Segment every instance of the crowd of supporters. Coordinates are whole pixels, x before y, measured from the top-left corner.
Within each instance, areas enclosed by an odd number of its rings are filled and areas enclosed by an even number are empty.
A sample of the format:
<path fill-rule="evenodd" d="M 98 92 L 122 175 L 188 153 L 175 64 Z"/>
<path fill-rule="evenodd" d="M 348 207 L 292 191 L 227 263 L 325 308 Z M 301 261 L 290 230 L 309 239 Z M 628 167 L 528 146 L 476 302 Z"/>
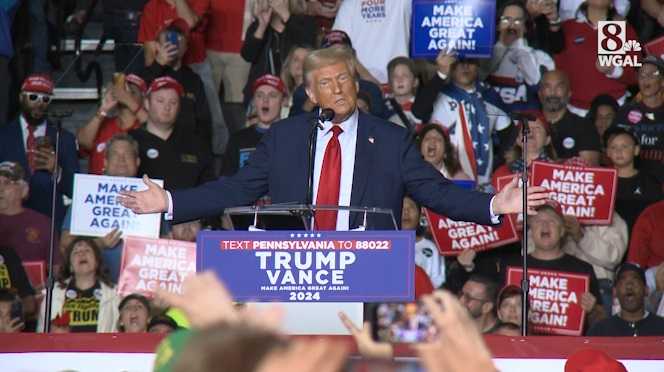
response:
<path fill-rule="evenodd" d="M 468 58 L 454 51 L 441 51 L 433 61 L 409 59 L 411 0 L 378 1 L 383 12 L 361 12 L 361 0 L 150 0 L 136 1 L 103 1 L 105 31 L 115 39 L 115 70 L 94 115 L 75 132 L 63 131 L 59 138 L 59 159 L 54 154 L 56 128 L 46 115 L 54 96 L 53 67 L 47 60 L 48 36 L 32 21 L 33 72 L 21 81 L 16 115 L 10 116 L 11 98 L 0 93 L 0 311 L 0 332 L 41 331 L 46 321 L 54 332 L 169 332 L 179 327 L 164 304 L 134 293 L 121 299 L 116 290 L 123 247 L 123 231 L 112 228 L 101 238 L 71 235 L 74 173 L 162 179 L 167 189 L 189 188 L 222 176 L 231 176 L 248 162 L 252 152 L 274 122 L 315 109 L 307 97 L 302 60 L 316 48 L 341 48 L 351 52 L 359 84 L 359 109 L 410 130 L 424 159 L 449 179 L 471 181 L 478 190 L 496 192 L 498 177 L 525 172 L 536 161 L 616 169 L 618 178 L 611 224 L 586 226 L 551 201 L 529 220 L 528 262 L 531 268 L 588 275 L 591 285 L 579 300 L 586 317 L 584 334 L 603 336 L 664 335 L 664 236 L 664 58 L 640 53 L 641 66 L 606 67 L 597 61 L 597 26 L 600 21 L 627 20 L 626 36 L 644 45 L 664 34 L 664 4 L 656 0 L 631 1 L 591 0 L 583 1 L 517 0 L 497 1 L 496 40 L 491 58 Z M 444 288 L 455 292 L 481 332 L 512 335 L 521 326 L 521 291 L 505 285 L 506 267 L 520 265 L 520 242 L 485 252 L 465 251 L 457 257 L 442 258 L 420 207 L 405 197 L 401 229 L 416 231 L 415 260 L 432 289 Z M 57 227 L 52 319 L 44 319 L 43 284 L 30 283 L 23 264 L 48 261 L 51 218 Z M 8 65 L 13 55 L 11 27 L 21 0 L 0 4 L 0 77 L 11 78 Z M 194 241 L 196 231 L 228 227 L 228 221 L 219 216 L 179 226 L 162 221 L 161 237 Z M 83 22 L 88 1 L 77 1 L 68 23 Z M 243 115 L 225 118 L 223 106 L 241 104 Z M 529 122 L 528 144 L 523 149 L 522 123 L 512 119 L 518 116 Z M 44 17 L 44 3 L 30 0 L 36 20 Z M 54 181 L 56 201 L 50 195 Z M 21 312 L 9 311 L 20 303 Z"/>

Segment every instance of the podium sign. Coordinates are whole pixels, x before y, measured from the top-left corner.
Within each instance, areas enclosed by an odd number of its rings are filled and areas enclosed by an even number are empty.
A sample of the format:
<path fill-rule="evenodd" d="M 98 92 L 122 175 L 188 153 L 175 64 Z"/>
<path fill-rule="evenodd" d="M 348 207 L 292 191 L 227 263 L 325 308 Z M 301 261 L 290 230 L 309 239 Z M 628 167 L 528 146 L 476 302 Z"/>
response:
<path fill-rule="evenodd" d="M 414 233 L 410 231 L 392 231 L 346 232 L 326 231 L 317 232 L 287 231 L 252 232 L 243 231 L 204 231 L 199 234 L 197 242 L 197 271 L 213 270 L 223 280 L 236 301 L 327 302 L 408 302 L 414 300 Z"/>

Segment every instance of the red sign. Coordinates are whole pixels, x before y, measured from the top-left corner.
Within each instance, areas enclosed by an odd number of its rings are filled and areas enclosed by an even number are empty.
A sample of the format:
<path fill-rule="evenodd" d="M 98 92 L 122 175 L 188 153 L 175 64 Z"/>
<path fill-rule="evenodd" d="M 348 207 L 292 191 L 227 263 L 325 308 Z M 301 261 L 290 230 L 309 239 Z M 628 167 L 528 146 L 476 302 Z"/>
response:
<path fill-rule="evenodd" d="M 45 275 L 46 266 L 44 261 L 24 261 L 23 264 L 24 269 L 33 288 L 40 288 L 44 286 L 46 273 Z"/>
<path fill-rule="evenodd" d="M 645 49 L 648 55 L 652 55 L 657 57 L 659 59 L 663 58 L 664 54 L 664 37 L 660 37 L 658 38 L 653 40 L 645 44 Z"/>
<path fill-rule="evenodd" d="M 582 334 L 585 317 L 585 313 L 580 304 L 582 295 L 589 292 L 589 275 L 575 274 L 564 272 L 532 269 L 528 268 L 529 284 L 529 325 L 534 332 L 539 334 L 568 335 L 578 336 Z M 508 267 L 507 276 L 507 285 L 515 285 L 520 287 L 523 274 L 523 269 L 514 267 Z"/>
<path fill-rule="evenodd" d="M 176 293 L 181 293 L 183 283 L 185 278 L 196 271 L 196 243 L 173 240 L 132 237 L 126 237 L 124 243 L 120 277 L 118 283 L 118 293 L 123 296 L 132 293 L 137 293 L 153 298 L 153 293 L 159 288 Z"/>
<path fill-rule="evenodd" d="M 614 207 L 617 184 L 617 173 L 616 169 L 566 166 L 557 164 L 535 161 L 532 167 L 532 184 L 541 186 L 550 191 L 550 198 L 560 203 L 564 214 L 575 216 L 582 224 L 598 224 L 602 225 L 611 224 Z"/>
<path fill-rule="evenodd" d="M 441 255 L 450 256 L 455 256 L 468 249 L 479 251 L 487 250 L 518 241 L 519 239 L 513 222 L 511 218 L 505 218 L 500 226 L 487 226 L 469 222 L 459 222 L 425 209 L 426 214 L 433 237 Z"/>
<path fill-rule="evenodd" d="M 497 192 L 500 192 L 506 186 L 515 178 L 519 177 L 520 175 L 515 173 L 515 174 L 497 177 L 496 180 Z M 521 212 L 517 214 L 509 214 L 507 218 L 511 219 L 518 232 L 521 232 L 523 229 L 523 216 Z"/>

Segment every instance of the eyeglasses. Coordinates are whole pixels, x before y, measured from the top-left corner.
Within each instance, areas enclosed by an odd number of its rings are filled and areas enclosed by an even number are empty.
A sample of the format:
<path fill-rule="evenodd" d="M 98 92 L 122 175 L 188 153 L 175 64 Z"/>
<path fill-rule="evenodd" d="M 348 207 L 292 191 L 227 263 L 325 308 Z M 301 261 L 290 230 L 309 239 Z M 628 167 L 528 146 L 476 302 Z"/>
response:
<path fill-rule="evenodd" d="M 501 16 L 499 19 L 500 23 L 508 25 L 508 24 L 512 24 L 516 26 L 517 26 L 521 25 L 524 21 L 524 19 L 520 18 L 515 18 L 507 16 Z"/>
<path fill-rule="evenodd" d="M 36 102 L 41 99 L 42 103 L 48 104 L 51 100 L 51 95 L 46 94 L 32 93 L 24 93 L 25 96 L 27 96 L 29 101 L 32 102 Z"/>

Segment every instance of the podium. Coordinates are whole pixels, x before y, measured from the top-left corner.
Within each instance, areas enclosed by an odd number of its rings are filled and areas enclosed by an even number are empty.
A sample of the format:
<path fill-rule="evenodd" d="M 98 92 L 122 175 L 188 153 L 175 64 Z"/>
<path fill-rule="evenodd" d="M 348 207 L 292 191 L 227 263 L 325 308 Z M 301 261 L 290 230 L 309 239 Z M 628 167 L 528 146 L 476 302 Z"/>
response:
<path fill-rule="evenodd" d="M 389 231 L 365 231 L 372 214 L 391 219 L 396 230 L 397 224 L 391 210 L 359 207 L 319 206 L 297 204 L 280 204 L 226 209 L 225 213 L 230 217 L 235 230 L 224 232 L 202 232 L 198 239 L 198 269 L 213 269 L 226 282 L 231 292 L 238 300 L 259 308 L 279 303 L 285 310 L 284 332 L 291 334 L 349 334 L 337 316 L 343 310 L 358 326 L 364 322 L 364 302 L 409 301 L 414 297 L 414 236 L 413 232 Z M 354 231 L 344 232 L 311 230 L 315 210 L 333 210 L 360 213 L 362 225 Z"/>

